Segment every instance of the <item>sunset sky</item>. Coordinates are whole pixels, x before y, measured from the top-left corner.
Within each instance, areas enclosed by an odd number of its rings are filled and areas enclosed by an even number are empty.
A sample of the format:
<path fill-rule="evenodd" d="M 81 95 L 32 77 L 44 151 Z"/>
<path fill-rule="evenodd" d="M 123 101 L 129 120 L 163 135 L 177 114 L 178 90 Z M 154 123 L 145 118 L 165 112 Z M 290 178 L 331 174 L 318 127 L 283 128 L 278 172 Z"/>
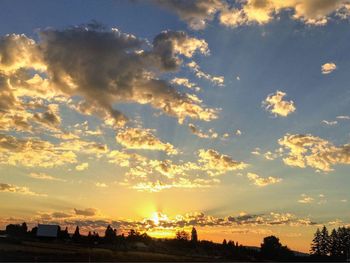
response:
<path fill-rule="evenodd" d="M 224 239 L 237 241 L 242 244 L 259 246 L 264 236 L 274 234 L 293 250 L 308 251 L 315 229 L 325 224 L 331 228 L 350 224 L 350 73 L 350 0 L 242 0 L 238 1 L 200 0 L 196 1 L 174 0 L 165 1 L 77 0 L 43 1 L 1 0 L 0 9 L 0 229 L 11 223 L 58 223 L 71 229 L 77 224 L 84 230 L 104 230 L 109 223 L 121 232 L 133 228 L 157 237 L 173 237 L 175 229 L 197 227 L 199 238 L 220 242 Z"/>

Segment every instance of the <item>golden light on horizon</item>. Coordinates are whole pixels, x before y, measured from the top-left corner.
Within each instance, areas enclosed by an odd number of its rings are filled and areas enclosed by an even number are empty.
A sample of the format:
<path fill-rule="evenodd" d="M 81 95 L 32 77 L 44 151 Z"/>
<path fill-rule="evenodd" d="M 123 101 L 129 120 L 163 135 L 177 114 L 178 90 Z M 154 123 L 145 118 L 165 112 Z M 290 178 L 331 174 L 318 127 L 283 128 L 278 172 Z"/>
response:
<path fill-rule="evenodd" d="M 159 225 L 161 221 L 169 221 L 169 219 L 167 215 L 160 212 L 153 212 L 151 218 L 151 219 L 157 227 Z"/>

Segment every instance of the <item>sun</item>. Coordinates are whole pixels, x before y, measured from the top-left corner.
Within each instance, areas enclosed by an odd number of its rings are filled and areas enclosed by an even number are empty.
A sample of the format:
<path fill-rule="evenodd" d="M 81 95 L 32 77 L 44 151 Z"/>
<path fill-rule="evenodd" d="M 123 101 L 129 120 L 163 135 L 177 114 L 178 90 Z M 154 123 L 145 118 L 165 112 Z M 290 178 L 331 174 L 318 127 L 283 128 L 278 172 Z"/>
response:
<path fill-rule="evenodd" d="M 151 218 L 155 225 L 159 225 L 159 213 L 157 212 L 155 212 L 153 213 Z"/>
<path fill-rule="evenodd" d="M 157 227 L 158 225 L 159 227 L 160 222 L 165 221 L 169 221 L 169 220 L 168 216 L 160 212 L 153 212 L 151 218 L 151 219 Z"/>

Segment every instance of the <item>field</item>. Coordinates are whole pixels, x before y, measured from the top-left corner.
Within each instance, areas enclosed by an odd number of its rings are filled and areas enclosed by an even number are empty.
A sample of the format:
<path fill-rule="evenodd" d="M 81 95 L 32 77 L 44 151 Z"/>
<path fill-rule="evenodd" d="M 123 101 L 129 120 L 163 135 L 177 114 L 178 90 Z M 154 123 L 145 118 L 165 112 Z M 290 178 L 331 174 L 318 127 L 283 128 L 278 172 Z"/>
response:
<path fill-rule="evenodd" d="M 174 255 L 139 251 L 116 251 L 112 249 L 102 248 L 88 248 L 73 244 L 51 243 L 23 241 L 25 242 L 0 242 L 0 262 L 13 261 L 30 261 L 34 262 L 55 261 L 57 262 L 62 261 L 82 261 L 86 262 L 95 261 L 208 261 L 210 258 Z"/>

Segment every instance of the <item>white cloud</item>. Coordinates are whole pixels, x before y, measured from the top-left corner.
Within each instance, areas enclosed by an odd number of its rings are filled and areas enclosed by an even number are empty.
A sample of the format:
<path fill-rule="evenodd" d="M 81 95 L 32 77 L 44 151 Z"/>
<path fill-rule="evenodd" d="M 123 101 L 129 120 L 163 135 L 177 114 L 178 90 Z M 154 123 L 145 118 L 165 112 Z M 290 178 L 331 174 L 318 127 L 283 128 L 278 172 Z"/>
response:
<path fill-rule="evenodd" d="M 344 116 L 338 116 L 335 118 L 345 120 L 350 120 L 350 116 L 346 116 L 342 115 Z"/>
<path fill-rule="evenodd" d="M 311 197 L 306 195 L 307 194 L 302 194 L 300 199 L 298 201 L 299 203 L 308 204 L 313 202 L 314 200 L 315 199 Z"/>
<path fill-rule="evenodd" d="M 336 121 L 332 121 L 322 120 L 322 122 L 321 123 L 329 126 L 333 126 L 338 124 L 338 122 Z"/>

